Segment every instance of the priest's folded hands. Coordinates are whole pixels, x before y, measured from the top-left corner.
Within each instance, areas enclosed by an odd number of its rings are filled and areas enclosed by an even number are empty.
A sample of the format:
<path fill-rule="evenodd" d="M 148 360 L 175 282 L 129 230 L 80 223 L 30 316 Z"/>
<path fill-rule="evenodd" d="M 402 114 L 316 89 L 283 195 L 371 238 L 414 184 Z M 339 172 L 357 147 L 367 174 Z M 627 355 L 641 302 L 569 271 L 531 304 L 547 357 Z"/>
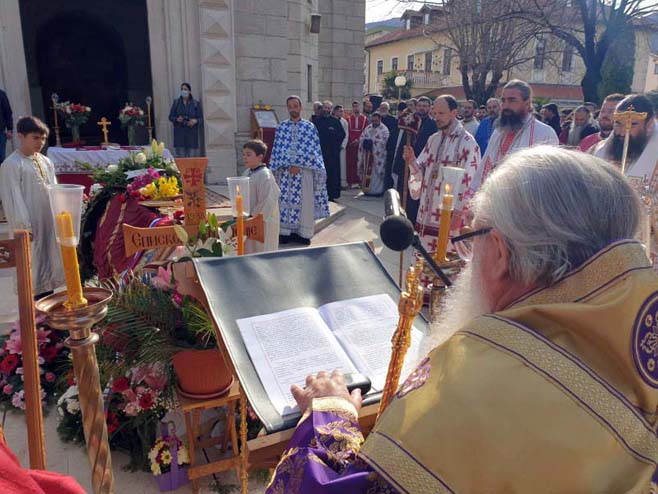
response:
<path fill-rule="evenodd" d="M 473 216 L 471 234 L 458 238 L 469 258 L 452 287 L 447 291 L 439 319 L 433 322 L 423 344 L 428 353 L 404 380 L 365 440 L 359 425 L 360 391 L 349 393 L 339 370 L 308 376 L 305 387 L 293 386 L 292 392 L 303 414 L 266 490 L 268 494 L 482 493 L 491 494 L 641 493 L 658 492 L 658 414 L 658 277 L 636 235 L 648 215 L 633 187 L 615 167 L 591 155 L 542 145 L 511 154 L 489 176 L 468 206 Z"/>

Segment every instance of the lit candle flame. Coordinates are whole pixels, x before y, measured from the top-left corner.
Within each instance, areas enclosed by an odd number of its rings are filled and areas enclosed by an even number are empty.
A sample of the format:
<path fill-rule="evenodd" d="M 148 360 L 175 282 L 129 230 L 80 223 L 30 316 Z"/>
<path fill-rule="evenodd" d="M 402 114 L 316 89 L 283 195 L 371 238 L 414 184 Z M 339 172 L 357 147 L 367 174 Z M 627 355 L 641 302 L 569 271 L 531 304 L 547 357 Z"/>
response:
<path fill-rule="evenodd" d="M 236 185 L 236 193 L 239 194 L 240 194 L 240 190 L 239 185 Z"/>
<path fill-rule="evenodd" d="M 445 186 L 445 194 L 450 194 L 451 190 L 450 184 L 446 183 Z"/>

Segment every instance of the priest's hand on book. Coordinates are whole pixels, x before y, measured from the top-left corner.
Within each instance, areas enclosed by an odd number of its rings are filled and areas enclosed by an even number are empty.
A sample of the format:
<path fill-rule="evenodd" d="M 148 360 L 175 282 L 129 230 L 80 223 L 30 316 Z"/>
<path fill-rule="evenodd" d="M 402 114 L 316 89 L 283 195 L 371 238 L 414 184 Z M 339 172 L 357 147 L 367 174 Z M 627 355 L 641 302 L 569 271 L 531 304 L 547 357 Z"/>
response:
<path fill-rule="evenodd" d="M 306 386 L 302 389 L 301 387 L 294 384 L 291 387 L 292 394 L 300 408 L 302 415 L 311 404 L 314 398 L 330 397 L 343 398 L 347 400 L 354 405 L 357 410 L 360 410 L 362 402 L 361 390 L 357 388 L 350 395 L 344 380 L 343 373 L 339 370 L 335 370 L 330 374 L 324 371 L 319 372 L 317 375 L 309 375 L 306 379 Z"/>

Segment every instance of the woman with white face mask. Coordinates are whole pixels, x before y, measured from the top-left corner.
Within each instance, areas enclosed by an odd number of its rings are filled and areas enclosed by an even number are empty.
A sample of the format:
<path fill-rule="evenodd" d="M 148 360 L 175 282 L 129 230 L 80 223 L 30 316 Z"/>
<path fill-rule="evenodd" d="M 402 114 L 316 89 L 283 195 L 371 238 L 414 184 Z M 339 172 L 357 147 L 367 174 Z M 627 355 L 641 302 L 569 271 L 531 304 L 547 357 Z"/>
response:
<path fill-rule="evenodd" d="M 176 157 L 188 157 L 199 156 L 199 126 L 202 120 L 202 109 L 199 101 L 194 99 L 191 93 L 191 88 L 190 84 L 185 82 L 181 84 L 179 97 L 175 99 L 170 110 L 169 119 L 174 124 L 174 145 Z"/>

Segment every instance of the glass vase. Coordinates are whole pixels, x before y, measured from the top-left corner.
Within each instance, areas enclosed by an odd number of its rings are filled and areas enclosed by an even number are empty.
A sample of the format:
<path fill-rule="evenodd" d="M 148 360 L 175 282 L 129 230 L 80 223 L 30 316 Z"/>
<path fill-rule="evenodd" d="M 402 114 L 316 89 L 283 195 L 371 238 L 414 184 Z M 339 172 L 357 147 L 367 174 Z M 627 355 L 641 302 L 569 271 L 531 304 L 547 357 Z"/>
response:
<path fill-rule="evenodd" d="M 127 128 L 128 144 L 130 146 L 135 146 L 136 144 L 136 130 L 135 126 L 131 125 L 130 124 Z"/>
<path fill-rule="evenodd" d="M 72 125 L 71 128 L 72 138 L 72 142 L 75 143 L 79 143 L 80 141 L 80 130 L 79 126 L 75 125 Z"/>

